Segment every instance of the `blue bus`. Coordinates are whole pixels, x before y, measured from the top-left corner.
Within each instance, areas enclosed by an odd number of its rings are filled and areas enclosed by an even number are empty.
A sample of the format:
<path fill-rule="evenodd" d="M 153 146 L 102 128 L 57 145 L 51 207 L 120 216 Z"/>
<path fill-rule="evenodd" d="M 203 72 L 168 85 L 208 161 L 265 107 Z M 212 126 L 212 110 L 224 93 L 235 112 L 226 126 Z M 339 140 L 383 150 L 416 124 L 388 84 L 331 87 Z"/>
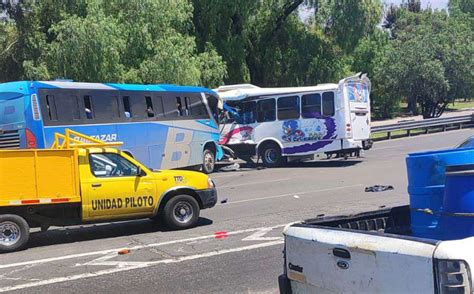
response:
<path fill-rule="evenodd" d="M 68 128 L 104 141 L 124 141 L 122 149 L 151 168 L 156 169 L 166 169 L 190 167 L 198 167 L 208 174 L 213 171 L 215 162 L 223 157 L 224 153 L 219 144 L 219 129 L 216 119 L 218 111 L 218 95 L 207 88 L 170 85 L 107 84 L 99 83 L 83 83 L 67 81 L 19 81 L 0 84 L 0 149 L 29 148 L 49 148 L 54 140 L 54 132 L 62 133 Z"/>

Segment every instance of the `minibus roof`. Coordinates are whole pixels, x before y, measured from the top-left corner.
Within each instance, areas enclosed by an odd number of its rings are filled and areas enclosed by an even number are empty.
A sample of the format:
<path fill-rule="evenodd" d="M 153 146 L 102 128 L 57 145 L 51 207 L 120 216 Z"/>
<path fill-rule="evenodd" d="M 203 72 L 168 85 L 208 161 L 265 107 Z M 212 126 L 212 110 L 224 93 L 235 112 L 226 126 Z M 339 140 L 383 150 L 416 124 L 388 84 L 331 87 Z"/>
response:
<path fill-rule="evenodd" d="M 298 93 L 311 92 L 334 90 L 338 89 L 338 84 L 330 83 L 326 84 L 320 84 L 315 86 L 297 87 L 289 87 L 267 88 L 262 88 L 250 84 L 232 85 L 222 86 L 218 88 L 213 90 L 218 93 L 221 99 L 228 101 L 232 101 L 241 100 L 250 97 L 277 95 Z"/>

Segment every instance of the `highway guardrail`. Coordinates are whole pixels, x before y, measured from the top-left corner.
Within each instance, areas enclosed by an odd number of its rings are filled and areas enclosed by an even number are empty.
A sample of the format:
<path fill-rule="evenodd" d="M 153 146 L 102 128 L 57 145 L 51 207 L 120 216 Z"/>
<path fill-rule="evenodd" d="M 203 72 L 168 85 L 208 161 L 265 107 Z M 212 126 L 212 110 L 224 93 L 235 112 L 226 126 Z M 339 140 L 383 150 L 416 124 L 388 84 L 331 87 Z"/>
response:
<path fill-rule="evenodd" d="M 474 112 L 473 114 L 444 118 L 440 118 L 426 119 L 419 121 L 413 121 L 401 122 L 394 124 L 372 127 L 371 129 L 372 133 L 387 133 L 386 137 L 373 138 L 376 140 L 391 139 L 394 132 L 406 131 L 406 136 L 412 135 L 412 131 L 417 130 L 424 130 L 424 133 L 428 133 L 435 130 L 438 131 L 445 131 L 455 129 L 461 129 L 465 127 L 470 127 L 474 126 Z"/>

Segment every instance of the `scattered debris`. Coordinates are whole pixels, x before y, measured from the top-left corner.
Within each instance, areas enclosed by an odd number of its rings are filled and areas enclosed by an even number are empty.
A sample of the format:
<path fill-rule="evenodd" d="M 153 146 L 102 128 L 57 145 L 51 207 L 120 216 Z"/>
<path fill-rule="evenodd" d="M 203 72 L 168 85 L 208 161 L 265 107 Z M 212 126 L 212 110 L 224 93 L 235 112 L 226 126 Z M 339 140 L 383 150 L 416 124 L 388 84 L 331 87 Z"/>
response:
<path fill-rule="evenodd" d="M 225 166 L 219 169 L 219 171 L 226 172 L 232 171 L 236 171 L 240 170 L 240 166 L 239 164 L 235 162 L 236 163 L 234 163 L 230 165 Z"/>
<path fill-rule="evenodd" d="M 215 232 L 214 234 L 216 239 L 220 239 L 227 238 L 228 236 L 228 232 L 226 231 L 218 231 L 220 232 Z"/>
<path fill-rule="evenodd" d="M 121 249 L 123 250 L 119 250 L 118 253 L 119 255 L 123 255 L 131 253 L 130 252 L 130 250 L 128 249 Z"/>
<path fill-rule="evenodd" d="M 297 195 L 292 196 L 297 199 L 299 199 L 301 197 Z"/>
<path fill-rule="evenodd" d="M 219 203 L 224 204 L 228 202 L 228 199 L 226 198 L 220 201 L 222 202 Z"/>
<path fill-rule="evenodd" d="M 394 190 L 394 187 L 390 185 L 386 186 L 382 185 L 375 185 L 373 186 L 367 187 L 365 188 L 365 192 L 380 192 L 390 190 Z"/>

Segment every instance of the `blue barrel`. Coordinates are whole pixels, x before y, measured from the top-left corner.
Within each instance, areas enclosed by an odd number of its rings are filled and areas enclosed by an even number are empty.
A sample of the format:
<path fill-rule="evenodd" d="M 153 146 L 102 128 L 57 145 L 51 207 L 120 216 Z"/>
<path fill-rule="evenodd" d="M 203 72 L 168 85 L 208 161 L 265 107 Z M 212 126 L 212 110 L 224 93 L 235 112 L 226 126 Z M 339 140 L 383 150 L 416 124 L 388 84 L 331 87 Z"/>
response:
<path fill-rule="evenodd" d="M 445 192 L 441 217 L 439 222 L 443 237 L 443 240 L 449 240 L 460 239 L 474 236 L 474 164 L 468 165 L 450 166 L 446 168 L 446 175 Z"/>
<path fill-rule="evenodd" d="M 453 149 L 410 154 L 406 159 L 408 179 L 408 191 L 410 195 L 411 219 L 411 229 L 414 236 L 425 238 L 442 239 L 441 233 L 438 227 L 440 211 L 443 205 L 445 178 L 445 170 L 446 166 L 455 165 L 474 164 L 474 149 L 470 148 L 468 149 Z"/>

